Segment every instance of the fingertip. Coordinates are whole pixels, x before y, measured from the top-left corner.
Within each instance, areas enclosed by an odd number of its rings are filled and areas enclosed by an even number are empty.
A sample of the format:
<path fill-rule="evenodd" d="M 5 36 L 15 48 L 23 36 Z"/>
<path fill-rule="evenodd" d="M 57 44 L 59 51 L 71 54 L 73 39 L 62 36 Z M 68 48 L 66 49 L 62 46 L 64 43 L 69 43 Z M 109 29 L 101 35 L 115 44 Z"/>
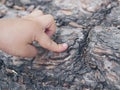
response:
<path fill-rule="evenodd" d="M 68 48 L 68 44 L 64 43 L 60 45 L 62 46 L 61 47 L 58 52 L 62 52 L 66 50 Z"/>
<path fill-rule="evenodd" d="M 68 44 L 67 43 L 63 43 L 62 45 L 65 50 L 68 48 Z"/>

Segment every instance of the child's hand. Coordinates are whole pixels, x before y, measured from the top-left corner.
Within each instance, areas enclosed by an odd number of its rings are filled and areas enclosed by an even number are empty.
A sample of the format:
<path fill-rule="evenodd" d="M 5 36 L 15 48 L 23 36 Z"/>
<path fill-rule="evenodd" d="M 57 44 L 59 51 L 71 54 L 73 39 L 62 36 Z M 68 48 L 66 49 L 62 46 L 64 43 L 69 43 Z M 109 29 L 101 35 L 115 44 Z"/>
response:
<path fill-rule="evenodd" d="M 41 11 L 37 10 L 28 15 L 21 18 L 9 19 L 1 19 L 0 22 L 0 49 L 12 55 L 26 57 L 32 57 L 36 55 L 37 53 L 37 49 L 33 46 L 30 44 L 34 41 L 38 41 L 41 46 L 49 50 L 57 52 L 61 52 L 67 49 L 67 44 L 57 44 L 52 40 L 49 38 L 55 33 L 56 29 L 56 26 L 53 17 L 50 15 L 44 15 Z"/>

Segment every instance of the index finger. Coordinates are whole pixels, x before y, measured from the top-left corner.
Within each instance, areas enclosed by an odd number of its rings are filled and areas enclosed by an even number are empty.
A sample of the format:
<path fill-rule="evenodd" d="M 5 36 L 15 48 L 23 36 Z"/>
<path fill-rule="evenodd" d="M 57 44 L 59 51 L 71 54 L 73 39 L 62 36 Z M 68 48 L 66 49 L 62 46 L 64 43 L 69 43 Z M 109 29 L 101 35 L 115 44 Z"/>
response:
<path fill-rule="evenodd" d="M 52 40 L 51 40 L 49 36 L 44 33 L 41 34 L 43 35 L 39 34 L 36 35 L 36 39 L 42 47 L 55 52 L 61 52 L 65 51 L 68 47 L 69 46 L 65 43 L 61 44 L 58 44 Z M 40 37 L 40 35 L 41 35 L 41 36 Z"/>

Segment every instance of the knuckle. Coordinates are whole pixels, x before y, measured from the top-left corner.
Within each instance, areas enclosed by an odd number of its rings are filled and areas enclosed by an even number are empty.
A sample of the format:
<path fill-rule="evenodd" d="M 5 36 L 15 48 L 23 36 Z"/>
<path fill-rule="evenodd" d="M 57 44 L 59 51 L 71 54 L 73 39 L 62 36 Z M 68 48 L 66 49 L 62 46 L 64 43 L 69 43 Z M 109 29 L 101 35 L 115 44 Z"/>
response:
<path fill-rule="evenodd" d="M 44 13 L 40 10 L 36 10 L 37 13 L 43 14 Z"/>
<path fill-rule="evenodd" d="M 47 15 L 48 17 L 49 18 L 52 20 L 54 20 L 54 17 L 50 14 Z"/>
<path fill-rule="evenodd" d="M 38 11 L 38 12 L 43 13 L 43 11 L 39 10 Z"/>

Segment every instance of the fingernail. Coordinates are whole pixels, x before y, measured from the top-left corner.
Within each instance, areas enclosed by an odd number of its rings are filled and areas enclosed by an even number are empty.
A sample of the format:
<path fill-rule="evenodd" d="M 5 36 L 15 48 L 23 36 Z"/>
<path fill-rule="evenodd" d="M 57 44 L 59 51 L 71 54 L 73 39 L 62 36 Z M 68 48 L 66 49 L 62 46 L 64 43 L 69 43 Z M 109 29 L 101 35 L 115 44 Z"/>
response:
<path fill-rule="evenodd" d="M 62 44 L 64 48 L 67 48 L 69 46 L 65 43 Z"/>

